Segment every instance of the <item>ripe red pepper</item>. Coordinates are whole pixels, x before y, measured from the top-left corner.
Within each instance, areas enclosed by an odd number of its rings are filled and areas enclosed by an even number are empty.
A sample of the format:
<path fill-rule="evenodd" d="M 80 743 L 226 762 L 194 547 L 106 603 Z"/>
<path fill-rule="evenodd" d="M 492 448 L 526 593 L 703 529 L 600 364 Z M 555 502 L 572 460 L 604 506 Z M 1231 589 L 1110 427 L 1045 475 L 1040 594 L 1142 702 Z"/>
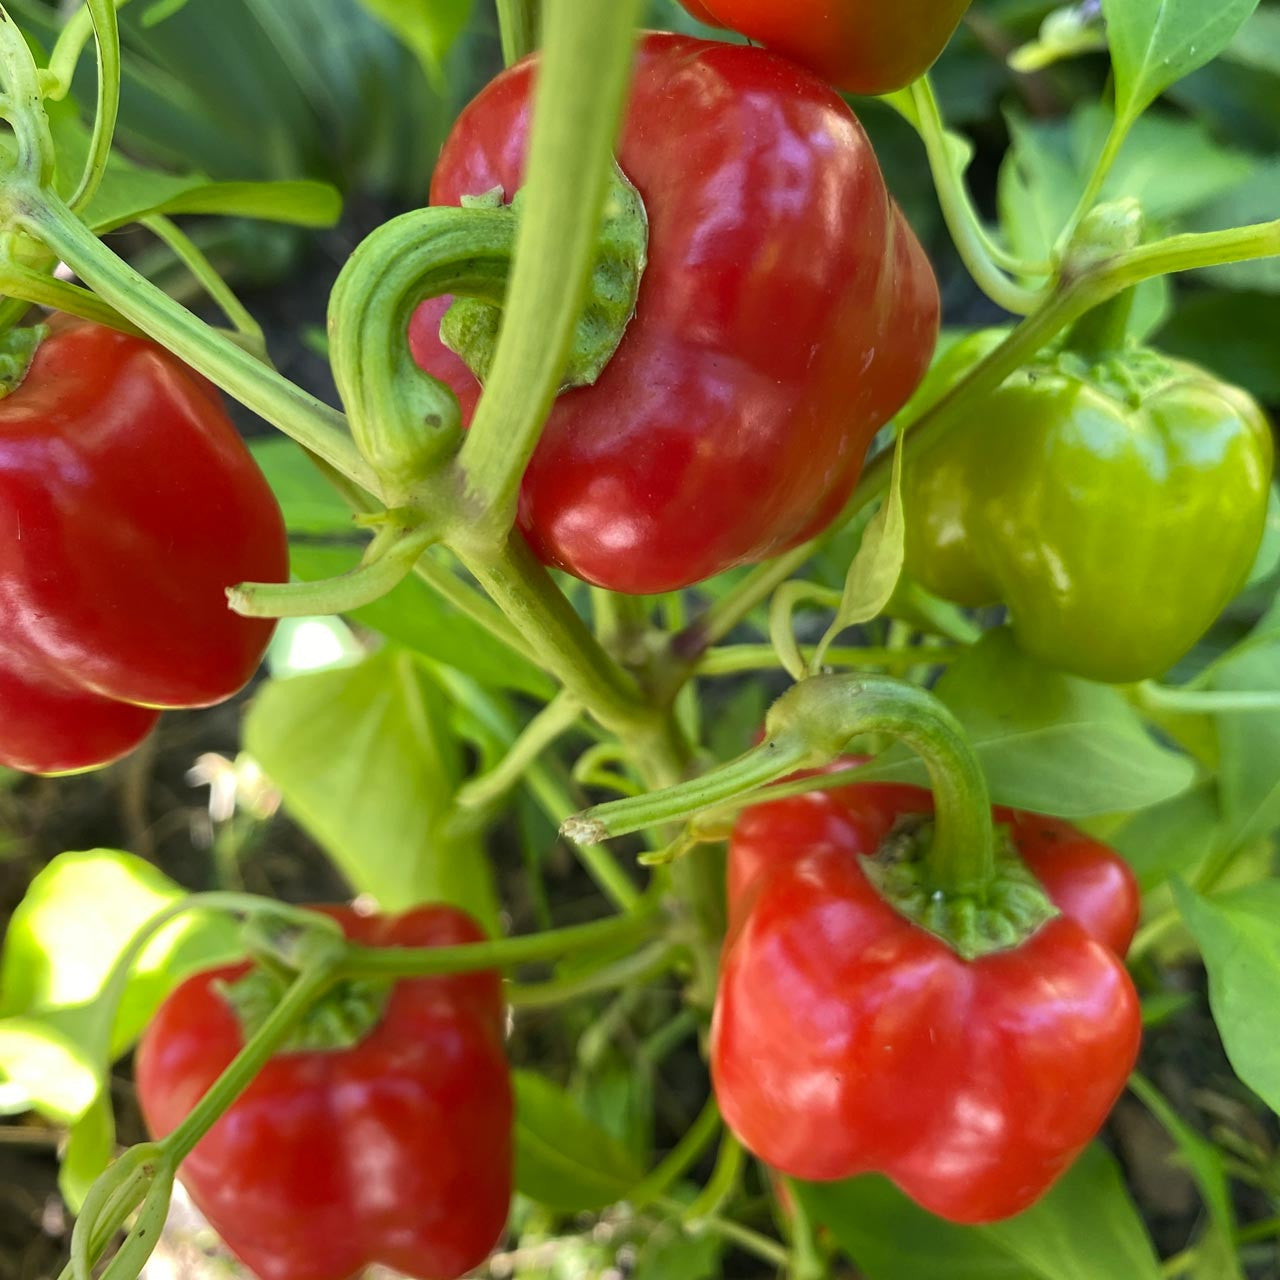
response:
<path fill-rule="evenodd" d="M 238 617 L 227 606 L 225 588 L 243 580 L 282 581 L 288 576 L 287 544 L 280 509 L 209 382 L 152 343 L 86 322 L 59 318 L 35 354 L 23 381 L 0 404 L 0 764 L 35 773 L 67 773 L 107 763 L 134 748 L 154 726 L 158 708 L 208 706 L 235 694 L 253 675 L 272 632 L 272 623 Z"/>
<path fill-rule="evenodd" d="M 1132 873 L 1112 851 L 1057 820 L 996 809 L 1016 848 L 1061 912 L 1020 945 L 966 962 L 937 937 L 893 910 L 862 869 L 902 818 L 932 812 L 931 793 L 913 787 L 859 784 L 761 805 L 742 814 L 730 852 L 730 924 L 713 1027 L 712 1070 L 722 1114 L 743 1143 L 769 1164 L 800 1179 L 833 1180 L 873 1171 L 886 1174 L 922 1206 L 954 1222 L 977 1223 L 1015 1215 L 1042 1195 L 1092 1138 L 1123 1088 L 1141 1038 L 1137 996 L 1121 960 L 1136 926 L 1139 896 Z"/>
<path fill-rule="evenodd" d="M 635 315 L 597 383 L 560 394 L 523 481 L 518 524 L 541 559 L 595 584 L 638 595 L 684 587 L 735 565 L 766 559 L 815 535 L 835 517 L 857 480 L 869 442 L 920 381 L 935 345 L 939 306 L 936 282 L 924 253 L 886 190 L 871 146 L 850 110 L 829 88 L 794 65 L 761 50 L 656 33 L 642 41 L 618 159 L 645 201 L 650 227 L 649 254 Z M 462 113 L 446 145 L 432 183 L 432 203 L 450 205 L 500 186 L 509 198 L 521 184 L 536 59 L 506 70 Z M 454 389 L 468 423 L 481 388 L 466 365 L 440 342 L 439 326 L 449 299 L 425 302 L 414 315 L 409 337 L 416 362 Z"/>
<path fill-rule="evenodd" d="M 900 89 L 924 74 L 940 55 L 971 4 L 971 0 L 833 0 L 681 0 L 685 8 L 700 21 L 729 28 L 791 58 L 847 92 L 876 96 Z"/>
<path fill-rule="evenodd" d="M 180 1172 L 193 1200 L 232 1250 L 262 1280 L 347 1280 L 375 1262 L 420 1280 L 453 1280 L 481 1263 L 503 1232 L 511 1193 L 513 1100 L 504 1048 L 504 1004 L 496 971 L 399 981 L 371 1033 L 352 1047 L 279 1053 L 197 1145 Z M 204 972 L 183 984 L 166 1001 L 143 1037 L 136 1063 L 138 1093 L 148 1130 L 159 1139 L 176 1127 L 243 1046 L 242 1026 L 224 992 L 248 966 Z M 448 946 L 480 941 L 484 936 L 470 916 L 449 907 L 428 906 L 396 918 L 360 916 L 350 909 L 329 909 L 351 939 L 370 946 Z"/>

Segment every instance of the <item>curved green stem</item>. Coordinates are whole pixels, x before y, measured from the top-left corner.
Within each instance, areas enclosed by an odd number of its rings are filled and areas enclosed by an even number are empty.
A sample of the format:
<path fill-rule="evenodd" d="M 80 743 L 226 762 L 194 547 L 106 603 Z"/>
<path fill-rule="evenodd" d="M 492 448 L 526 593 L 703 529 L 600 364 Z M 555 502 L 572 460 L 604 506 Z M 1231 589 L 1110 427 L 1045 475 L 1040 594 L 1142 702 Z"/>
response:
<path fill-rule="evenodd" d="M 1078 228 L 1093 208 L 1097 201 L 1128 136 L 1132 122 L 1115 116 L 1098 159 L 1076 207 L 1059 237 L 1058 246 L 1061 252 L 1069 246 Z"/>
<path fill-rule="evenodd" d="M 1166 687 L 1147 680 L 1137 687 L 1137 695 L 1140 705 L 1151 709 L 1210 714 L 1253 712 L 1267 712 L 1280 710 L 1280 694 L 1273 690 L 1259 691 L 1212 691 Z"/>
<path fill-rule="evenodd" d="M 187 1156 L 203 1136 L 245 1090 L 304 1015 L 335 982 L 347 951 L 339 939 L 331 939 L 331 945 L 324 954 L 318 952 L 289 988 L 258 1030 L 178 1126 L 163 1140 L 162 1147 L 178 1163 Z"/>
<path fill-rule="evenodd" d="M 638 1212 L 660 1200 L 687 1172 L 710 1146 L 724 1126 L 714 1094 L 708 1100 L 701 1112 L 677 1144 L 659 1164 L 627 1194 L 626 1200 Z"/>
<path fill-rule="evenodd" d="M 587 5 L 578 0 L 545 0 L 544 46 L 534 107 L 524 205 L 503 326 L 487 384 L 459 455 L 466 496 L 484 519 L 474 533 L 481 543 L 495 543 L 514 521 L 518 488 L 560 384 L 583 301 L 611 172 L 611 152 L 627 88 L 639 0 L 616 0 L 606 5 Z"/>
<path fill-rule="evenodd" d="M 0 292 L 6 299 L 17 299 L 26 304 L 34 304 L 130 333 L 139 334 L 140 330 L 128 321 L 116 310 L 91 291 L 15 262 L 0 263 Z M 27 308 L 24 304 L 11 318 L 16 321 Z M 6 327 L 1 320 L 0 327 Z"/>
<path fill-rule="evenodd" d="M 510 65 L 533 51 L 537 46 L 541 0 L 497 0 L 503 56 L 505 64 Z"/>
<path fill-rule="evenodd" d="M 139 223 L 150 231 L 167 246 L 187 269 L 209 297 L 222 311 L 235 330 L 243 335 L 266 360 L 266 343 L 262 328 L 239 300 L 202 251 L 170 218 L 160 215 L 151 215 L 141 219 Z"/>
<path fill-rule="evenodd" d="M 10 184 L 2 193 L 2 210 L 8 221 L 40 239 L 117 311 L 279 429 L 371 493 L 379 493 L 379 484 L 371 468 L 360 458 L 349 435 L 345 417 L 276 373 L 225 335 L 210 327 L 119 259 L 56 196 L 29 185 Z"/>
<path fill-rule="evenodd" d="M 435 976 L 551 961 L 582 950 L 624 945 L 654 937 L 666 927 L 656 904 L 650 902 L 646 908 L 626 915 L 524 937 L 445 947 L 411 948 L 378 948 L 349 944 L 337 976 L 344 978 L 405 978 Z"/>
<path fill-rule="evenodd" d="M 945 221 L 960 256 L 975 283 L 998 305 L 1014 314 L 1025 315 L 1040 305 L 1046 295 L 1045 289 L 1030 289 L 1009 278 L 1004 268 L 1028 274 L 1028 268 L 997 245 L 988 234 L 969 196 L 962 172 L 954 160 L 939 107 L 927 74 L 913 83 L 909 90 L 916 115 L 915 123 L 925 147 Z"/>
<path fill-rule="evenodd" d="M 0 5 L 0 78 L 3 82 L 4 98 L 0 116 L 10 124 L 17 142 L 16 172 L 39 186 L 51 186 L 56 172 L 56 155 L 48 119 L 42 102 L 40 74 L 31 51 L 20 30 L 4 8 Z"/>
<path fill-rule="evenodd" d="M 94 126 L 85 165 L 76 190 L 68 202 L 72 211 L 78 212 L 84 209 L 96 193 L 105 174 L 115 133 L 119 110 L 121 81 L 121 46 L 115 0 L 85 0 L 85 7 L 92 22 L 95 36 L 98 85 Z"/>
<path fill-rule="evenodd" d="M 436 471 L 461 440 L 461 414 L 452 390 L 417 368 L 405 336 L 412 312 L 423 299 L 449 293 L 501 304 L 505 296 L 518 218 L 510 205 L 489 207 L 430 207 L 405 213 L 378 228 L 361 242 L 342 269 L 329 301 L 330 356 L 334 377 L 362 454 L 387 484 L 390 501 L 404 503 L 415 487 Z"/>
<path fill-rule="evenodd" d="M 812 677 L 792 687 L 768 712 L 765 742 L 737 759 L 690 781 L 644 795 L 595 806 L 567 820 L 562 829 L 567 837 L 600 840 L 666 822 L 686 820 L 708 808 L 745 795 L 798 769 L 825 765 L 841 754 L 855 736 L 887 734 L 916 753 L 926 765 L 935 799 L 935 827 L 927 861 L 930 886 L 946 894 L 982 894 L 995 875 L 995 842 L 989 796 L 981 768 L 957 720 L 928 691 L 880 676 L 833 675 Z"/>
<path fill-rule="evenodd" d="M 230 608 L 242 616 L 264 618 L 302 617 L 348 613 L 382 598 L 407 577 L 428 546 L 437 536 L 432 529 L 396 530 L 382 543 L 376 538 L 359 566 L 336 578 L 303 583 L 242 583 L 225 590 Z"/>
<path fill-rule="evenodd" d="M 522 781 L 530 764 L 545 750 L 577 722 L 582 713 L 582 707 L 571 695 L 562 692 L 535 715 L 499 763 L 487 773 L 468 781 L 458 791 L 455 802 L 463 809 L 485 808 L 497 802 Z"/>
<path fill-rule="evenodd" d="M 607 654 L 518 533 L 511 534 L 502 553 L 495 558 L 474 556 L 465 548 L 455 548 L 456 554 L 538 655 L 538 662 L 564 686 L 565 690 L 607 728 L 619 734 L 652 733 L 660 712 L 649 704 L 633 680 Z"/>
<path fill-rule="evenodd" d="M 727 1127 L 722 1134 L 716 1162 L 710 1177 L 700 1193 L 689 1205 L 682 1216 L 683 1221 L 694 1230 L 703 1219 L 717 1216 L 732 1200 L 738 1189 L 745 1160 L 745 1149 Z"/>
<path fill-rule="evenodd" d="M 554 1007 L 569 1001 L 632 985 L 643 985 L 659 975 L 669 971 L 679 953 L 669 942 L 658 941 L 615 962 L 589 973 L 536 984 L 508 985 L 505 993 L 507 1002 L 515 1009 Z"/>

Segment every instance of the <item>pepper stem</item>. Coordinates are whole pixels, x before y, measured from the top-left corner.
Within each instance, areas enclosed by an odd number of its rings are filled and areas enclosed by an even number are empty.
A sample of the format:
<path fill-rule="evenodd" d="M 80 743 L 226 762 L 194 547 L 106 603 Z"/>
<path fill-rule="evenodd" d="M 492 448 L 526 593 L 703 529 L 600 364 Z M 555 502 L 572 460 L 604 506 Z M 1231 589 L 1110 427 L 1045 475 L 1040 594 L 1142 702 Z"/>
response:
<path fill-rule="evenodd" d="M 1066 349 L 1094 364 L 1126 347 L 1129 325 L 1135 302 L 1135 289 L 1128 289 L 1088 312 L 1069 329 L 1065 342 Z"/>
<path fill-rule="evenodd" d="M 570 840 L 599 841 L 670 821 L 687 820 L 703 810 L 728 803 L 748 804 L 751 792 L 798 769 L 825 766 L 844 752 L 853 738 L 871 734 L 890 736 L 915 752 L 926 765 L 935 799 L 935 827 L 925 859 L 925 874 L 930 890 L 948 896 L 969 896 L 980 901 L 996 877 L 995 836 L 988 790 L 978 761 L 958 721 L 946 707 L 924 689 L 884 677 L 846 674 L 816 676 L 796 684 L 769 710 L 765 740 L 753 750 L 699 778 L 641 796 L 598 805 L 568 819 L 561 829 Z"/>

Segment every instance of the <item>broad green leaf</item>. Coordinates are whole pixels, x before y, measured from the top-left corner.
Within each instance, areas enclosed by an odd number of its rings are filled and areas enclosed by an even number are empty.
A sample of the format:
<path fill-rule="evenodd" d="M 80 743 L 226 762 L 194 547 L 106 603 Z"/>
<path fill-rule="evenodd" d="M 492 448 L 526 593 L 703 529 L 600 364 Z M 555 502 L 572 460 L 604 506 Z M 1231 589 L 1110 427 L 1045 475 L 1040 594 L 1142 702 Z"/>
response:
<path fill-rule="evenodd" d="M 60 1183 L 73 1208 L 110 1158 L 115 1135 L 106 1084 L 110 1062 L 132 1044 L 168 992 L 189 974 L 241 955 L 237 926 L 224 916 L 195 912 L 176 918 L 149 940 L 136 963 L 117 1010 L 102 998 L 115 964 L 142 926 L 184 897 L 184 891 L 149 864 L 126 853 L 98 850 L 59 855 L 36 877 L 11 918 L 0 963 L 0 1075 L 21 1105 L 72 1127 Z"/>
<path fill-rule="evenodd" d="M 723 1239 L 711 1234 L 685 1235 L 676 1223 L 668 1221 L 661 1224 L 648 1234 L 636 1257 L 634 1268 L 630 1272 L 631 1280 L 712 1280 L 722 1274 L 721 1265 L 726 1246 Z"/>
<path fill-rule="evenodd" d="M 334 226 L 341 212 L 341 198 L 337 190 L 327 183 L 305 180 L 266 182 L 212 182 L 201 174 L 178 175 L 147 169 L 113 150 L 99 188 L 82 215 L 95 232 L 105 233 L 152 213 L 239 216 L 309 227 Z M 56 186 L 67 196 L 76 188 L 89 151 L 90 131 L 80 118 L 74 101 L 47 104 L 57 153 Z M 0 139 L 0 154 L 13 153 L 12 135 Z"/>
<path fill-rule="evenodd" d="M 1204 290 L 1181 296 L 1176 311 L 1158 335 L 1157 344 L 1161 349 L 1211 368 L 1219 376 L 1244 387 L 1263 401 L 1280 401 L 1280 293 L 1213 291 Z"/>
<path fill-rule="evenodd" d="M 795 1184 L 810 1214 L 829 1228 L 840 1245 L 871 1280 L 1067 1280 L 1157 1280 L 1161 1274 L 1154 1250 L 1115 1161 L 1099 1146 L 1090 1147 L 1042 1200 L 1020 1215 L 1003 1222 L 976 1228 L 958 1227 L 926 1213 L 883 1178 L 869 1177 L 833 1184 Z"/>
<path fill-rule="evenodd" d="M 1222 838 L 1222 819 L 1216 788 L 1212 782 L 1206 781 L 1161 804 L 1153 806 L 1128 818 L 1121 827 L 1107 835 L 1107 841 L 1123 855 L 1133 868 L 1145 892 L 1165 883 L 1174 876 L 1187 874 L 1220 846 Z"/>
<path fill-rule="evenodd" d="M 1182 883 L 1174 883 L 1177 905 L 1202 952 L 1208 973 L 1210 1006 L 1229 1058 L 1238 1076 L 1273 1109 L 1280 1113 L 1280 1038 L 1275 1034 L 1280 1005 L 1280 883 L 1274 880 L 1256 884 L 1220 897 L 1203 898 Z"/>
<path fill-rule="evenodd" d="M 493 932 L 496 925 L 496 903 L 491 871 L 479 838 L 447 830 L 448 807 L 462 775 L 461 748 L 450 729 L 448 702 L 410 653 L 388 649 L 359 664 L 269 682 L 254 701 L 245 722 L 245 746 L 279 788 L 289 812 L 323 845 L 355 890 L 371 894 L 388 911 L 400 911 L 426 901 L 450 902 L 472 912 Z"/>
<path fill-rule="evenodd" d="M 893 596 L 902 572 L 905 550 L 905 522 L 901 488 L 902 480 L 903 434 L 899 433 L 894 453 L 889 492 L 867 527 L 858 550 L 850 566 L 836 617 L 818 645 L 812 664 L 814 669 L 820 668 L 827 649 L 844 629 L 870 621 L 881 614 Z"/>
<path fill-rule="evenodd" d="M 1266 837 L 1280 825 L 1280 718 L 1274 714 L 1241 711 L 1219 713 L 1216 718 L 1220 748 L 1219 786 L 1225 829 L 1223 840 L 1225 849 L 1234 849 Z M 1215 668 L 1211 686 L 1219 691 L 1242 692 L 1280 691 L 1280 642 L 1244 649 Z"/>
<path fill-rule="evenodd" d="M 1170 799 L 1189 788 L 1195 773 L 1190 761 L 1157 743 L 1120 693 L 1111 687 L 1075 678 L 1040 665 L 1018 649 L 1008 628 L 992 631 L 947 670 L 934 692 L 960 719 L 981 762 L 995 803 L 1070 819 L 1135 811 Z M 866 767 L 863 777 L 927 784 L 924 766 L 899 748 Z"/>
<path fill-rule="evenodd" d="M 517 1101 L 515 1185 L 520 1192 L 548 1207 L 565 1213 L 600 1209 L 623 1198 L 643 1177 L 644 1171 L 622 1144 L 588 1118 L 566 1092 L 544 1078 L 526 1070 L 512 1073 Z"/>
<path fill-rule="evenodd" d="M 441 78 L 446 56 L 467 25 L 472 7 L 472 0 L 360 0 L 364 7 L 393 31 L 415 55 L 422 66 L 437 82 Z"/>
<path fill-rule="evenodd" d="M 1258 0 L 1102 0 L 1115 75 L 1117 111 L 1122 119 L 1133 121 L 1170 85 L 1216 58 L 1230 43 L 1258 6 Z"/>
<path fill-rule="evenodd" d="M 42 1016 L 56 1014 L 65 1019 L 71 1011 L 97 1016 L 96 1003 L 117 960 L 143 924 L 184 897 L 184 891 L 152 865 L 132 855 L 110 850 L 60 854 L 36 877 L 11 918 L 0 963 L 0 1015 Z M 133 1042 L 162 999 L 182 977 L 240 954 L 237 927 L 224 917 L 192 912 L 171 922 L 147 944 L 136 965 L 114 1027 L 113 1048 L 118 1053 Z"/>

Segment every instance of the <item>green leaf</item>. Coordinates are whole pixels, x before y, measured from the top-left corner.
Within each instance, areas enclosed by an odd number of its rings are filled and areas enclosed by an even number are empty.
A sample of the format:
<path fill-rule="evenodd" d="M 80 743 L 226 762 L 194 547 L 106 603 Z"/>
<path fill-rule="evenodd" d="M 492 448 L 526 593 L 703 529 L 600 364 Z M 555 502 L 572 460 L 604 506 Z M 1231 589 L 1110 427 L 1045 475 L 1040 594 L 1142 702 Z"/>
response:
<path fill-rule="evenodd" d="M 721 1238 L 709 1233 L 694 1236 L 686 1235 L 675 1223 L 668 1221 L 662 1223 L 647 1235 L 637 1255 L 634 1267 L 630 1272 L 631 1280 L 713 1280 L 723 1274 L 721 1265 L 726 1245 Z"/>
<path fill-rule="evenodd" d="M 546 1079 L 529 1071 L 514 1071 L 513 1078 L 517 1102 L 515 1187 L 523 1194 L 554 1210 L 569 1212 L 596 1210 L 622 1199 L 642 1179 L 644 1171 L 623 1145 L 585 1116 L 568 1094 Z"/>
<path fill-rule="evenodd" d="M 840 1245 L 871 1280 L 1027 1280 L 1157 1280 L 1161 1273 L 1154 1250 L 1115 1161 L 1098 1145 L 1090 1147 L 1039 1203 L 1013 1219 L 983 1227 L 961 1228 L 926 1213 L 883 1178 L 869 1177 L 833 1184 L 794 1184 L 811 1215 L 829 1228 Z"/>
<path fill-rule="evenodd" d="M 1264 401 L 1280 401 L 1280 293 L 1214 291 L 1200 291 L 1180 297 L 1176 311 L 1159 333 L 1158 345 L 1173 355 L 1180 356 L 1211 369 L 1222 378 L 1242 386 Z M 1269 264 L 1257 263 L 1259 270 Z"/>
<path fill-rule="evenodd" d="M 60 1184 L 74 1208 L 112 1155 L 114 1128 L 106 1078 L 111 1061 L 133 1043 L 168 992 L 189 974 L 242 955 L 237 926 L 224 916 L 193 912 L 171 921 L 146 944 L 128 980 L 117 1011 L 102 998 L 110 974 L 142 925 L 183 898 L 185 892 L 145 861 L 123 852 L 97 850 L 57 856 L 34 880 L 11 918 L 0 963 L 0 1076 L 23 1105 L 71 1128 Z"/>
<path fill-rule="evenodd" d="M 411 654 L 389 649 L 359 664 L 269 682 L 252 704 L 245 723 L 245 746 L 280 789 L 287 808 L 327 851 L 355 890 L 371 894 L 386 911 L 400 911 L 426 901 L 450 902 L 472 912 L 492 933 L 496 927 L 496 902 L 490 867 L 478 837 L 449 830 L 450 801 L 462 777 L 461 749 L 450 729 L 448 702 Z"/>
<path fill-rule="evenodd" d="M 1258 6 L 1258 0 L 1102 0 L 1115 74 L 1117 111 L 1121 118 L 1132 122 L 1170 85 L 1216 58 L 1228 45 Z"/>
<path fill-rule="evenodd" d="M 1072 677 L 1042 666 L 1018 650 L 1007 627 L 990 632 L 947 671 L 934 690 L 965 727 L 982 764 L 995 803 L 1066 818 L 1136 811 L 1168 800 L 1190 787 L 1195 773 L 1190 761 L 1157 743 L 1117 689 Z M 901 749 L 895 749 L 865 768 L 865 778 L 928 784 L 923 765 Z"/>
<path fill-rule="evenodd" d="M 445 59 L 453 45 L 467 26 L 472 7 L 472 0 L 360 0 L 364 7 L 396 34 L 413 53 L 426 72 L 439 83 L 442 76 Z"/>
<path fill-rule="evenodd" d="M 1280 1010 L 1277 1003 L 1280 981 L 1280 881 L 1258 883 L 1213 899 L 1202 897 L 1182 883 L 1174 882 L 1176 903 L 1202 952 L 1208 974 L 1210 1004 L 1230 1062 L 1240 1078 L 1275 1111 L 1280 1112 L 1280 1039 L 1274 1034 Z"/>
<path fill-rule="evenodd" d="M 65 1020 L 70 1015 L 97 1017 L 97 1001 L 116 962 L 143 924 L 184 897 L 186 892 L 150 864 L 130 854 L 108 850 L 60 854 L 37 875 L 10 920 L 0 964 L 0 1016 L 57 1016 Z M 236 925 L 221 916 L 192 913 L 171 922 L 151 940 L 140 956 L 114 1026 L 113 1051 L 119 1053 L 134 1041 L 161 1001 L 183 976 L 241 954 Z"/>
<path fill-rule="evenodd" d="M 901 575 L 905 551 L 905 523 L 901 488 L 902 482 L 903 433 L 899 433 L 895 447 L 889 491 L 879 509 L 869 523 L 848 572 L 841 601 L 834 620 L 817 647 L 812 663 L 813 670 L 820 669 L 827 649 L 843 630 L 877 618 L 884 610 L 894 593 Z"/>
<path fill-rule="evenodd" d="M 1220 750 L 1219 787 L 1225 830 L 1222 843 L 1229 851 L 1270 835 L 1280 824 L 1280 716 L 1255 712 L 1224 712 L 1215 716 Z M 1275 643 L 1245 649 L 1216 666 L 1210 683 L 1214 690 L 1236 692 L 1280 691 L 1280 639 Z"/>
<path fill-rule="evenodd" d="M 1145 892 L 1164 884 L 1173 876 L 1187 874 L 1221 846 L 1223 830 L 1216 787 L 1212 781 L 1204 781 L 1170 800 L 1132 815 L 1121 827 L 1107 835 L 1107 842 L 1120 852 L 1132 866 Z"/>

